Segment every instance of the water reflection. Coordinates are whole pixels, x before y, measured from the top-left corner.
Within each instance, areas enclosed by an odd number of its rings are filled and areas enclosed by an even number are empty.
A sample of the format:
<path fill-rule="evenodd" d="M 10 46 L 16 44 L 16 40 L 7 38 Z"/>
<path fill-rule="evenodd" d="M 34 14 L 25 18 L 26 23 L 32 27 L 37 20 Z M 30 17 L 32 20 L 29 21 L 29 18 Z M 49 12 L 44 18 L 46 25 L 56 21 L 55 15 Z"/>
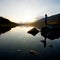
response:
<path fill-rule="evenodd" d="M 5 33 L 11 30 L 12 27 L 3 27 L 5 26 L 1 27 L 0 25 L 0 35 Z"/>
<path fill-rule="evenodd" d="M 41 30 L 41 34 L 44 38 L 44 40 L 39 41 L 42 42 L 45 48 L 46 46 L 46 40 L 47 38 L 51 40 L 54 40 L 59 38 L 60 36 L 60 25 L 50 25 L 46 26 L 40 29 Z M 32 29 L 27 32 L 31 34 L 34 36 L 40 31 L 35 28 Z M 49 47 L 52 47 L 52 44 L 50 42 Z"/>
<path fill-rule="evenodd" d="M 46 45 L 46 36 L 45 39 L 40 41 L 43 43 L 45 49 Z"/>
<path fill-rule="evenodd" d="M 51 40 L 58 39 L 60 36 L 60 25 L 48 25 L 50 26 L 43 27 L 41 30 L 41 34 L 42 36 Z"/>
<path fill-rule="evenodd" d="M 56 39 L 54 36 L 56 36 L 56 35 L 54 35 L 56 33 L 58 33 L 57 36 L 58 36 L 60 34 L 59 32 L 58 34 L 59 30 L 59 24 L 58 26 L 54 26 L 48 25 L 50 26 L 43 27 L 42 29 L 34 28 L 27 27 L 23 27 L 19 26 L 21 27 L 17 27 L 13 29 L 9 28 L 11 27 L 6 28 L 8 27 L 3 28 L 5 27 L 1 28 L 0 27 L 0 31 L 3 31 L 4 29 L 5 32 L 4 33 L 8 31 L 11 31 L 9 33 L 5 34 L 4 35 L 0 37 L 0 57 L 1 57 L 5 58 L 5 55 L 7 59 L 8 56 L 8 59 L 9 60 L 9 59 L 12 60 L 12 58 L 15 60 L 21 60 L 19 59 L 26 60 L 30 60 L 28 59 L 33 60 L 49 60 L 51 57 L 51 59 L 52 60 L 52 58 L 54 58 L 60 56 L 59 50 L 60 52 L 59 46 L 60 48 L 60 43 L 55 41 L 54 45 L 56 43 L 57 43 L 57 47 L 54 46 L 56 48 L 53 48 L 52 47 L 53 47 L 52 43 L 50 41 L 48 45 L 49 48 L 50 46 L 52 49 L 48 48 L 44 48 L 46 47 L 48 42 L 46 42 L 48 41 L 46 40 L 51 41 Z M 51 36 L 53 33 L 53 37 L 55 38 L 53 39 L 49 38 L 48 36 Z M 45 38 L 43 39 L 41 38 L 40 33 L 41 33 L 41 35 Z M 27 32 L 31 31 L 29 32 L 32 32 L 28 34 Z M 54 55 L 57 53 L 57 56 Z M 4 34 L 2 32 L 0 34 Z M 40 31 L 41 29 L 41 32 L 38 32 Z M 50 35 L 48 35 L 49 32 Z M 50 32 L 51 30 L 51 34 Z M 49 40 L 47 39 L 51 39 Z M 42 44 L 43 42 L 43 46 Z M 35 31 L 32 31 L 33 30 Z"/>

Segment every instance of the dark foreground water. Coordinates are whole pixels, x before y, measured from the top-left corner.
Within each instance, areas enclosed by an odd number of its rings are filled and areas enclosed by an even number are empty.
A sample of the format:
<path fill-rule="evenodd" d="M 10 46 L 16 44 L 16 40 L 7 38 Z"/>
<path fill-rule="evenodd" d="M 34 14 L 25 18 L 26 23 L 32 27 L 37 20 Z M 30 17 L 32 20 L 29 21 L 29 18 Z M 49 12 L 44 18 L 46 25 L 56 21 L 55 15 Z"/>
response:
<path fill-rule="evenodd" d="M 60 37 L 59 39 L 51 40 L 47 38 L 45 42 L 42 42 L 40 41 L 45 39 L 43 38 L 45 37 L 41 36 L 41 32 L 40 32 L 35 36 L 32 35 L 26 32 L 28 31 L 32 28 L 34 27 L 16 27 L 14 28 L 0 28 L 0 60 L 60 60 Z M 38 55 L 34 55 L 30 53 L 30 50 L 34 50 L 37 54 Z"/>

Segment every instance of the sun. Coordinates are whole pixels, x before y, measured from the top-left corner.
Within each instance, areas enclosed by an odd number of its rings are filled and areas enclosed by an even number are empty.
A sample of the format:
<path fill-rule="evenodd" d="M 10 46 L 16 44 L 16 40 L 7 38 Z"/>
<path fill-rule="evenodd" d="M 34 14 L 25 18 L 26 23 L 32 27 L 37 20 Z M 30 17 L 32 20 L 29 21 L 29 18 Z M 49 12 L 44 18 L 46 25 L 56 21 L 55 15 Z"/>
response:
<path fill-rule="evenodd" d="M 17 12 L 16 15 L 17 16 L 14 16 L 8 17 L 8 19 L 14 22 L 18 23 L 22 23 L 31 22 L 35 21 L 36 15 L 34 12 L 27 12 L 25 11 L 24 13 L 20 14 L 17 15 Z"/>
<path fill-rule="evenodd" d="M 27 13 L 23 16 L 22 20 L 23 24 L 25 22 L 33 22 L 35 17 L 36 16 L 31 13 Z"/>

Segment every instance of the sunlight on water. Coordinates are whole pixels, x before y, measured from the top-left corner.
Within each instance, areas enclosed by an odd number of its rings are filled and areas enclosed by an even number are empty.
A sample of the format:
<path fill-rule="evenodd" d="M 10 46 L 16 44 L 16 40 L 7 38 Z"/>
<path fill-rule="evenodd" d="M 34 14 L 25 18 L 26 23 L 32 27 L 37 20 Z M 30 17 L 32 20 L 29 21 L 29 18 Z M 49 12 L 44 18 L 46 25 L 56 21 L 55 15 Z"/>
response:
<path fill-rule="evenodd" d="M 18 30 L 22 31 L 26 31 L 26 32 L 34 27 L 30 27 L 26 26 L 28 27 L 23 26 L 19 26 L 21 27 L 18 27 L 11 29 L 11 32 L 20 31 Z"/>

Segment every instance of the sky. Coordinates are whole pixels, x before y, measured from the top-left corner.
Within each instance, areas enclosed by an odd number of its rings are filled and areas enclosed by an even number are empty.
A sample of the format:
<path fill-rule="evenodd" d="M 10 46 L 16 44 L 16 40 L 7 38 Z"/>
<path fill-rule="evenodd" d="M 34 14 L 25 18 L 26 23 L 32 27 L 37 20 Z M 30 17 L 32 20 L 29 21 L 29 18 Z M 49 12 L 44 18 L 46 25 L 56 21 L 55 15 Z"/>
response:
<path fill-rule="evenodd" d="M 49 16 L 60 13 L 60 0 L 0 0 L 0 16 L 2 16 L 6 18 L 11 20 L 11 21 L 19 23 L 20 22 L 27 22 L 34 21 L 36 17 L 40 16 L 38 17 L 43 16 L 43 18 L 46 13 L 48 16 Z"/>

